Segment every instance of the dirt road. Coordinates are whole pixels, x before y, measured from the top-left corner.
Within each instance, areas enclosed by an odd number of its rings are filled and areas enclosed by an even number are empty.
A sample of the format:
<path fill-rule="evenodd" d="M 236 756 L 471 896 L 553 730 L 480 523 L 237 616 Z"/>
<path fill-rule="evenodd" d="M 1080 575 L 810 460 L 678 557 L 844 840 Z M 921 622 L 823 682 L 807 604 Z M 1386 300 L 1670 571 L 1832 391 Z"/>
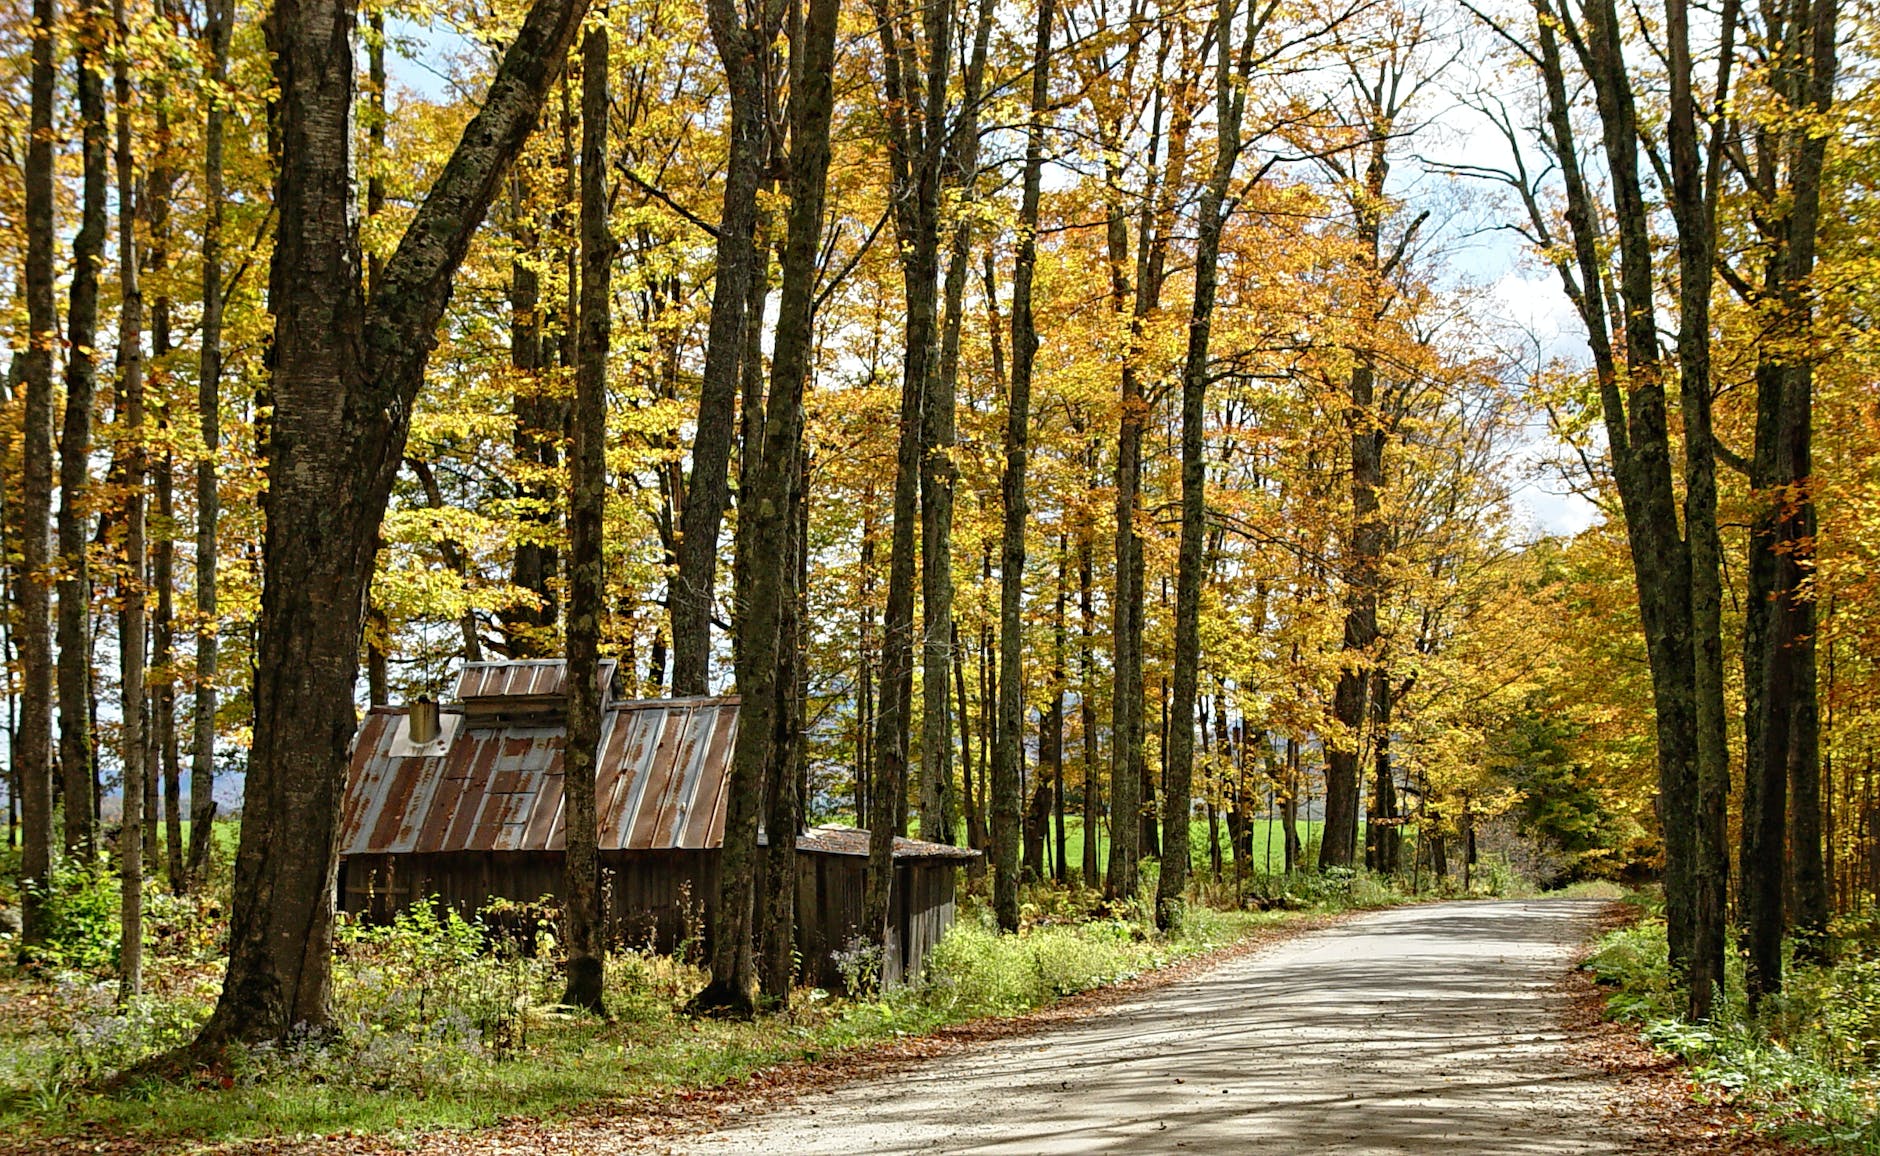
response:
<path fill-rule="evenodd" d="M 943 1058 L 888 1078 L 817 1093 L 686 1143 L 684 1152 L 796 1154 L 1178 1152 L 1552 1154 L 1628 1152 L 1631 1139 L 1607 1109 L 1612 1089 L 1596 1074 L 1574 1067 L 1563 1046 L 1560 997 L 1554 990 L 1575 948 L 1592 932 L 1602 904 L 1587 900 L 1443 904 L 1383 912 L 1277 945 L 1079 1022 Z"/>

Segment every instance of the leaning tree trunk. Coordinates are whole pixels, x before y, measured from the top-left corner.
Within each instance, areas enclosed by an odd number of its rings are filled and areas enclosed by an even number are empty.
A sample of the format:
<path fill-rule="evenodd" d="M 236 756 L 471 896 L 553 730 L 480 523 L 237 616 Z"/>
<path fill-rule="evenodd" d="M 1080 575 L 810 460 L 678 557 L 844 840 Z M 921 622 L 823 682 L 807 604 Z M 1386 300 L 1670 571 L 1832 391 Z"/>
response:
<path fill-rule="evenodd" d="M 281 161 L 276 183 L 277 226 L 269 302 L 274 318 L 262 598 L 256 652 L 255 719 L 233 891 L 227 974 L 220 999 L 196 1046 L 214 1054 L 230 1039 L 280 1039 L 302 1024 L 318 1028 L 330 1020 L 331 955 L 338 816 L 354 719 L 353 701 L 365 602 L 379 531 L 409 431 L 409 419 L 457 272 L 473 235 L 560 72 L 586 6 L 581 0 L 535 0 L 506 51 L 475 116 L 412 220 L 367 304 L 352 187 L 353 47 L 358 15 L 353 0 L 277 0 L 265 25 L 280 97 L 273 110 Z"/>
<path fill-rule="evenodd" d="M 604 577 L 603 509 L 606 491 L 606 374 L 610 340 L 611 270 L 615 245 L 608 229 L 607 154 L 609 36 L 604 19 L 588 27 L 582 49 L 581 262 L 578 361 L 570 459 L 570 539 L 567 644 L 568 725 L 565 752 L 565 918 L 568 936 L 568 977 L 562 1003 L 604 1013 L 602 919 L 598 857 L 597 774 L 604 698 L 598 653 L 605 594 Z"/>
<path fill-rule="evenodd" d="M 30 130 L 24 169 L 27 246 L 25 276 L 29 332 L 24 371 L 19 527 L 21 559 L 16 583 L 18 656 L 21 670 L 21 703 L 16 748 L 11 752 L 20 801 L 22 833 L 22 944 L 31 945 L 44 942 L 43 888 L 50 878 L 52 830 L 51 735 L 53 660 L 49 593 L 51 540 L 50 536 L 53 441 L 53 353 L 59 341 L 55 299 L 54 105 L 56 76 L 53 50 L 59 20 L 54 0 L 33 0 Z"/>
<path fill-rule="evenodd" d="M 689 483 L 682 508 L 676 567 L 669 589 L 672 627 L 673 695 L 700 695 L 708 692 L 711 630 L 720 526 L 729 497 L 728 470 L 736 426 L 741 372 L 746 353 L 750 290 L 764 257 L 757 238 L 758 192 L 770 147 L 762 71 L 776 27 L 768 15 L 756 26 L 747 25 L 732 0 L 707 0 L 706 11 L 711 34 L 726 72 L 730 111 L 730 143 L 717 241 L 716 266 Z"/>
<path fill-rule="evenodd" d="M 81 219 L 74 243 L 67 330 L 66 397 L 60 441 L 58 628 L 59 756 L 64 795 L 65 852 L 74 857 L 95 854 L 95 834 L 92 828 L 93 747 L 90 723 L 90 585 L 88 561 L 90 460 L 96 380 L 98 277 L 106 231 L 107 136 L 102 78 L 107 35 L 104 11 L 98 0 L 87 0 L 78 16 L 76 65 L 83 162 Z M 142 790 L 142 779 L 126 780 L 125 794 Z"/>

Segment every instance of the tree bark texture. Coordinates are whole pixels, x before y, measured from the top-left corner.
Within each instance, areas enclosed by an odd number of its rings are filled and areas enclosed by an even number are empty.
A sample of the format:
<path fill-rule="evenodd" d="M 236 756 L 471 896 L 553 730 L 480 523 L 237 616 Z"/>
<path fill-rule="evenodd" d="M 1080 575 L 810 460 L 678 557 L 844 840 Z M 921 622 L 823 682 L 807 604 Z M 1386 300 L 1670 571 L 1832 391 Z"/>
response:
<path fill-rule="evenodd" d="M 736 429 L 741 369 L 746 353 L 750 287 L 764 259 L 756 239 L 757 197 L 769 148 L 765 64 L 783 5 L 765 0 L 756 25 L 746 24 L 733 0 L 707 0 L 707 22 L 726 73 L 730 107 L 730 143 L 717 241 L 716 266 L 690 478 L 682 510 L 676 569 L 670 584 L 674 696 L 699 695 L 708 692 L 711 629 L 720 527 L 729 498 L 728 469 Z"/>
<path fill-rule="evenodd" d="M 331 946 L 339 807 L 355 720 L 353 702 L 366 594 L 380 526 L 409 430 L 409 416 L 464 254 L 565 61 L 585 7 L 583 0 L 538 0 L 529 10 L 491 80 L 483 102 L 402 237 L 368 303 L 364 294 L 352 179 L 353 67 L 357 14 L 353 0 L 276 0 L 265 26 L 278 91 L 273 128 L 281 147 L 275 195 L 278 222 L 269 291 L 274 318 L 261 607 L 256 654 L 255 721 L 234 879 L 227 977 L 198 1047 L 213 1053 L 226 1040 L 282 1038 L 301 1024 L 322 1027 L 330 1016 Z"/>
<path fill-rule="evenodd" d="M 948 680 L 953 602 L 951 538 L 957 466 L 954 459 L 959 351 L 965 291 L 973 241 L 972 205 L 977 199 L 979 128 L 978 114 L 993 17 L 991 0 L 981 0 L 971 52 L 963 77 L 961 114 L 949 137 L 946 161 L 949 184 L 959 190 L 960 209 L 952 227 L 943 291 L 944 313 L 937 371 L 923 397 L 923 453 L 921 458 L 923 711 L 922 716 L 921 837 L 950 845 L 959 838 L 954 798 Z"/>
<path fill-rule="evenodd" d="M 902 393 L 893 506 L 893 523 L 871 788 L 870 853 L 865 884 L 863 924 L 867 938 L 884 943 L 893 875 L 892 838 L 904 824 L 915 641 L 914 596 L 917 504 L 926 391 L 932 387 L 937 335 L 940 204 L 954 0 L 939 0 L 913 12 L 897 7 L 898 0 L 872 0 L 885 70 L 887 136 L 896 231 L 900 244 L 906 308 Z"/>
<path fill-rule="evenodd" d="M 562 1003 L 604 1013 L 604 951 L 598 853 L 597 776 L 605 688 L 601 685 L 599 651 L 605 597 L 603 515 L 606 492 L 606 396 L 614 242 L 608 226 L 607 135 L 609 108 L 609 33 L 604 19 L 587 27 L 582 50 L 579 357 L 571 429 L 569 599 L 567 629 L 568 728 L 564 757 L 566 811 L 564 912 L 568 945 L 568 976 Z"/>
<path fill-rule="evenodd" d="M 1036 236 L 1040 210 L 1044 123 L 1049 101 L 1049 68 L 1054 0 L 1039 0 L 1032 59 L 1032 87 L 1013 283 L 1011 375 L 1007 405 L 1000 582 L 999 744 L 994 753 L 992 821 L 994 908 L 1001 929 L 1016 930 L 1018 923 L 1020 795 L 1023 772 L 1025 722 L 1022 607 L 1026 559 L 1026 534 L 1029 509 L 1026 489 L 1029 447 L 1030 398 L 1039 339 L 1032 309 L 1036 268 Z"/>
<path fill-rule="evenodd" d="M 1241 146 L 1241 122 L 1253 42 L 1253 28 L 1248 28 L 1237 63 L 1233 47 L 1236 0 L 1218 0 L 1215 31 L 1217 148 L 1213 171 L 1200 197 L 1193 294 L 1182 375 L 1181 510 L 1171 702 L 1167 708 L 1168 730 L 1162 850 L 1156 909 L 1157 926 L 1169 929 L 1179 923 L 1191 865 L 1190 824 L 1198 684 L 1201 651 L 1199 630 L 1203 578 L 1208 565 L 1204 555 L 1206 520 L 1206 404 L 1211 336 L 1226 199 Z"/>
<path fill-rule="evenodd" d="M 88 565 L 90 462 L 97 368 L 98 277 L 107 229 L 106 191 L 108 168 L 103 82 L 108 33 L 104 6 L 96 0 L 84 0 L 75 26 L 77 87 L 82 147 L 81 221 L 74 242 L 67 329 L 66 395 L 60 441 L 60 501 L 58 513 L 58 633 L 59 756 L 64 799 L 64 838 L 67 855 L 87 857 L 95 853 L 95 834 L 92 828 L 93 744 L 90 723 L 90 586 Z M 142 790 L 141 779 L 126 781 L 125 793 Z"/>
<path fill-rule="evenodd" d="M 25 358 L 19 525 L 21 562 L 15 589 L 18 617 L 17 635 L 21 678 L 21 703 L 16 748 L 11 752 L 20 799 L 22 835 L 22 944 L 44 942 L 43 889 L 50 880 L 52 836 L 51 725 L 54 668 L 50 600 L 50 537 L 53 446 L 53 359 L 59 340 L 55 301 L 54 105 L 56 76 L 55 56 L 58 16 L 54 0 L 33 0 L 30 132 L 24 171 L 27 244 L 25 279 L 30 336 Z"/>
<path fill-rule="evenodd" d="M 778 725 L 787 719 L 790 691 L 778 674 L 793 667 L 779 652 L 787 601 L 794 597 L 796 553 L 792 543 L 793 492 L 800 490 L 804 395 L 814 350 L 814 296 L 829 154 L 837 0 L 811 0 L 792 68 L 791 199 L 783 259 L 782 291 L 773 355 L 770 391 L 763 410 L 761 448 L 747 445 L 747 467 L 756 470 L 746 532 L 750 557 L 740 569 L 749 585 L 741 600 L 739 661 L 740 719 L 733 763 L 712 982 L 701 1002 L 745 1014 L 755 1010 L 760 982 L 768 999 L 787 1005 L 791 973 L 796 818 L 794 742 L 778 743 Z M 753 953 L 754 869 L 759 813 L 768 811 L 769 868 L 775 884 L 766 900 L 767 937 L 761 978 Z M 767 808 L 761 806 L 766 782 L 770 788 Z"/>

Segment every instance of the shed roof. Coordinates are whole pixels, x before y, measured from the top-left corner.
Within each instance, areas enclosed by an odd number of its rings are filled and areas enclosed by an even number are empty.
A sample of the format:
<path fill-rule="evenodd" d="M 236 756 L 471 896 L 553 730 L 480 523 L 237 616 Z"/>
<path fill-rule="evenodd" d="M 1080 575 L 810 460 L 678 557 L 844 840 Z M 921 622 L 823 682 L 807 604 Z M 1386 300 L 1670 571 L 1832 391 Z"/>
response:
<path fill-rule="evenodd" d="M 797 850 L 833 854 L 866 857 L 869 853 L 870 832 L 862 829 L 818 825 L 799 835 L 797 841 Z M 897 859 L 944 859 L 966 861 L 978 858 L 981 852 L 971 849 L 895 836 L 892 855 Z"/>
<path fill-rule="evenodd" d="M 565 847 L 563 754 L 566 724 L 558 718 L 517 718 L 467 726 L 465 711 L 480 701 L 518 696 L 541 698 L 565 694 L 561 660 L 468 664 L 458 680 L 459 702 L 443 706 L 437 740 L 421 746 L 411 743 L 406 709 L 374 707 L 355 739 L 341 821 L 341 855 L 562 851 Z M 600 849 L 610 851 L 715 849 L 723 845 L 728 785 L 740 700 L 730 696 L 609 702 L 603 712 L 597 791 Z M 840 855 L 867 856 L 868 831 L 820 826 L 797 837 L 798 850 Z M 895 858 L 972 860 L 977 851 L 896 837 Z"/>
<path fill-rule="evenodd" d="M 465 662 L 457 682 L 454 697 L 460 701 L 505 698 L 540 698 L 563 697 L 566 693 L 566 663 L 560 659 Z M 600 662 L 602 686 L 610 685 L 617 661 L 605 658 Z"/>
<path fill-rule="evenodd" d="M 374 707 L 357 736 L 342 815 L 341 854 L 433 853 L 471 851 L 558 851 L 564 848 L 563 748 L 566 728 L 560 724 L 463 727 L 446 707 L 443 742 L 419 749 L 410 745 L 405 710 Z M 737 720 L 737 699 L 721 697 L 615 702 L 604 711 L 597 785 L 602 850 L 704 849 L 722 845 L 725 819 L 725 792 Z"/>

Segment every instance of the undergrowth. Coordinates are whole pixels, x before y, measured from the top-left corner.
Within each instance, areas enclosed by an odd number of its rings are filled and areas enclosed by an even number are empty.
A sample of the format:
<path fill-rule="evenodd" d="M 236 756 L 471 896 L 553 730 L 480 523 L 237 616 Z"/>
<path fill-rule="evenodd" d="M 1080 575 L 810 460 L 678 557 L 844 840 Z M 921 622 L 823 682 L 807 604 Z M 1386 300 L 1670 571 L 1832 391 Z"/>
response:
<path fill-rule="evenodd" d="M 1688 1063 L 1704 1097 L 1725 1097 L 1748 1112 L 1758 1126 L 1791 1139 L 1840 1152 L 1880 1154 L 1880 1003 L 1880 938 L 1855 925 L 1837 926 L 1838 958 L 1829 966 L 1788 965 L 1784 993 L 1768 999 L 1753 1018 L 1744 1003 L 1740 956 L 1733 952 L 1727 957 L 1727 994 L 1720 1012 L 1710 1023 L 1694 1024 L 1681 1018 L 1667 963 L 1664 922 L 1653 913 L 1639 922 L 1604 936 L 1585 965 L 1600 983 L 1609 987 L 1608 1011 L 1616 1019 L 1637 1024 L 1645 1039 Z"/>

